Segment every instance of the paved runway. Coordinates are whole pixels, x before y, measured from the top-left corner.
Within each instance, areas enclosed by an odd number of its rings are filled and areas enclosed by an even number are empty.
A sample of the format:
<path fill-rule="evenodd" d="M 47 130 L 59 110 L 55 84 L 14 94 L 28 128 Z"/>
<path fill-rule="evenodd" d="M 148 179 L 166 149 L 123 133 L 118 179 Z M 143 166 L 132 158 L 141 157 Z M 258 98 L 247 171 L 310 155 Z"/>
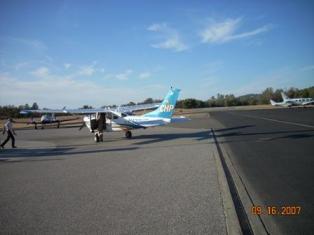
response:
<path fill-rule="evenodd" d="M 17 132 L 17 150 L 8 148 L 0 152 L 0 223 L 1 233 L 20 233 L 41 234 L 45 233 L 62 234 L 92 233 L 129 234 L 226 234 L 226 222 L 216 164 L 213 154 L 214 145 L 210 143 L 208 129 L 191 129 L 167 127 L 134 131 L 134 138 L 130 140 L 121 137 L 124 133 L 109 133 L 105 135 L 105 142 L 96 144 L 86 129 L 79 132 L 76 128 L 37 130 L 21 130 Z"/>
<path fill-rule="evenodd" d="M 282 233 L 283 234 L 313 234 L 314 228 L 314 186 L 313 182 L 314 176 L 314 109 L 293 108 L 293 109 L 258 110 L 252 111 L 237 111 L 215 112 L 210 113 L 212 119 L 220 122 L 223 126 L 217 125 L 215 129 L 216 136 L 221 144 L 230 150 L 230 157 L 234 167 L 241 177 L 254 203 L 263 207 L 265 212 L 265 206 L 274 206 L 278 208 L 282 206 L 302 206 L 301 215 L 279 216 L 264 215 L 262 218 L 268 231 L 272 234 Z M 249 214 L 251 208 L 246 208 Z"/>
<path fill-rule="evenodd" d="M 311 234 L 313 230 L 314 206 L 313 194 L 314 118 L 314 109 L 272 109 L 274 110 L 222 111 L 194 114 L 191 121 L 167 127 L 136 131 L 132 140 L 127 140 L 119 133 L 107 133 L 105 142 L 96 144 L 85 128 L 81 133 L 74 128 L 18 131 L 17 142 L 19 149 L 7 149 L 0 152 L 0 228 L 6 233 L 24 232 L 33 233 L 131 233 L 147 233 L 170 234 L 195 233 L 226 234 L 227 230 L 224 205 L 221 195 L 222 187 L 217 178 L 219 174 L 213 155 L 213 146 L 208 129 L 213 128 L 220 144 L 228 155 L 236 171 L 240 176 L 253 203 L 262 207 L 271 206 L 277 207 L 294 205 L 302 207 L 301 214 L 294 216 L 280 216 L 262 215 L 261 219 L 270 234 Z M 250 213 L 250 208 L 244 208 Z"/>

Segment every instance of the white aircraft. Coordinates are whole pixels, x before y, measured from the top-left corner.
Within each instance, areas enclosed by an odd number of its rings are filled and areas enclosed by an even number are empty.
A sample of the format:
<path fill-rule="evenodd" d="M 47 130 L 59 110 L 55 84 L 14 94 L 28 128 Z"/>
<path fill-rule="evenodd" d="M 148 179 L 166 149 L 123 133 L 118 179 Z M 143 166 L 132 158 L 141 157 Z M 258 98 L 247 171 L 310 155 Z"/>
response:
<path fill-rule="evenodd" d="M 37 129 L 37 125 L 40 124 L 41 124 L 41 129 L 44 129 L 44 126 L 47 124 L 57 124 L 57 128 L 61 127 L 60 126 L 60 123 L 67 121 L 75 120 L 79 118 L 78 117 L 70 119 L 59 120 L 55 117 L 55 113 L 62 113 L 62 110 L 64 113 L 65 108 L 65 107 L 61 110 L 48 110 L 50 109 L 44 110 L 24 110 L 20 111 L 21 114 L 36 113 L 44 114 L 40 116 L 40 121 L 35 121 L 33 117 L 31 117 L 29 121 L 26 123 L 29 125 L 34 125 L 34 128 Z"/>
<path fill-rule="evenodd" d="M 95 135 L 94 140 L 96 142 L 103 141 L 103 132 L 124 131 L 126 138 L 132 138 L 132 134 L 131 130 L 136 129 L 144 129 L 151 127 L 163 126 L 170 123 L 187 121 L 188 119 L 183 116 L 177 117 L 172 117 L 174 112 L 175 107 L 180 91 L 179 89 L 171 88 L 161 104 L 150 104 L 120 107 L 113 109 L 109 107 L 101 109 L 84 109 L 60 110 L 56 111 L 59 112 L 74 114 L 81 114 L 85 115 L 83 119 L 84 123 L 80 128 L 81 130 L 85 125 Z M 139 116 L 125 114 L 129 112 L 146 109 L 157 108 L 157 109 Z"/>
<path fill-rule="evenodd" d="M 270 100 L 271 105 L 276 106 L 290 107 L 293 106 L 304 106 L 312 104 L 314 104 L 314 99 L 310 98 L 290 98 L 282 92 L 281 91 L 281 95 L 283 100 L 282 102 L 276 102 L 272 100 Z"/>

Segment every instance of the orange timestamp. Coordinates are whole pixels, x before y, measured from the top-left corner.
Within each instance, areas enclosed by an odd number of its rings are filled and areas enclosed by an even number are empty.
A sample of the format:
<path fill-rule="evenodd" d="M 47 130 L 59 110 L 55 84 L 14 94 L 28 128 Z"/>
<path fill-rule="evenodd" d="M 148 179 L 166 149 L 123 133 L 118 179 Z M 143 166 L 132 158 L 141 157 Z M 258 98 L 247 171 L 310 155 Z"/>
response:
<path fill-rule="evenodd" d="M 295 206 L 291 205 L 283 206 L 260 206 L 256 205 L 251 207 L 251 213 L 254 215 L 265 215 L 278 216 L 276 215 L 283 216 L 290 216 L 299 215 L 301 212 L 301 206 Z"/>

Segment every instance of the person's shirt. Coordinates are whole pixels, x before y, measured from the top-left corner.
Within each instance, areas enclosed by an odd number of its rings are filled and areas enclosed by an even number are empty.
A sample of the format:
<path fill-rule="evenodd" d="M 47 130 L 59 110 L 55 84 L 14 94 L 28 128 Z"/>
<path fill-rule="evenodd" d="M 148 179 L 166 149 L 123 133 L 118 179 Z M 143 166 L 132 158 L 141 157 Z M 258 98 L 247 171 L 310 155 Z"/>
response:
<path fill-rule="evenodd" d="M 13 132 L 13 127 L 12 122 L 8 120 L 4 125 L 5 130 L 8 132 L 9 131 Z"/>

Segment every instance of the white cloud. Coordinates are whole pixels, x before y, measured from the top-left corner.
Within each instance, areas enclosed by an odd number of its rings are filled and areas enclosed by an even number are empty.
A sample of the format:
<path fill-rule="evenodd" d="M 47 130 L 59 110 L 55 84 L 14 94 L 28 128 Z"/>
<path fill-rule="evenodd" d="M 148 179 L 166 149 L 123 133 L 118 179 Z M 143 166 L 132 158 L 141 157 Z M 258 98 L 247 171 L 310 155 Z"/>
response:
<path fill-rule="evenodd" d="M 240 27 L 242 23 L 242 19 L 241 18 L 238 18 L 234 19 L 227 19 L 223 21 L 219 22 L 217 22 L 213 20 L 209 23 L 207 27 L 200 32 L 200 36 L 203 43 L 224 43 L 239 39 L 248 38 L 268 31 L 272 28 L 271 27 L 270 25 L 266 25 L 261 27 L 254 30 L 241 33 L 238 33 Z"/>
<path fill-rule="evenodd" d="M 140 73 L 139 76 L 140 79 L 147 79 L 151 77 L 153 75 L 149 72 L 142 72 L 144 73 Z"/>
<path fill-rule="evenodd" d="M 46 67 L 41 67 L 37 69 L 32 72 L 33 75 L 40 78 L 46 78 L 49 74 L 49 69 Z"/>
<path fill-rule="evenodd" d="M 127 70 L 122 73 L 116 74 L 115 77 L 116 79 L 121 80 L 128 80 L 130 75 L 133 73 L 133 70 L 129 69 Z"/>
<path fill-rule="evenodd" d="M 271 26 L 270 25 L 266 25 L 264 26 L 263 26 L 252 31 L 247 32 L 234 35 L 230 36 L 228 40 L 230 41 L 231 40 L 240 39 L 249 37 L 254 36 L 261 33 L 269 31 L 271 28 Z"/>
<path fill-rule="evenodd" d="M 71 67 L 71 64 L 67 63 L 65 63 L 64 66 L 67 70 L 68 69 Z"/>
<path fill-rule="evenodd" d="M 159 24 L 154 24 L 150 25 L 147 29 L 149 31 L 158 32 L 162 31 L 168 27 L 166 23 L 161 23 Z"/>
<path fill-rule="evenodd" d="M 59 108 L 66 106 L 69 108 L 78 108 L 85 104 L 91 105 L 95 107 L 99 107 L 103 105 L 128 103 L 131 100 L 139 102 L 149 97 L 161 98 L 167 91 L 166 88 L 157 84 L 153 84 L 148 86 L 135 88 L 119 86 L 115 88 L 110 87 L 106 84 L 101 84 L 94 82 L 91 80 L 80 80 L 52 74 L 46 78 L 37 78 L 30 80 L 21 80 L 5 74 L 0 74 L 0 105 L 6 105 L 10 104 L 17 105 L 28 103 L 37 102 L 41 108 L 45 107 L 50 108 Z M 100 98 L 95 97 L 95 94 L 101 94 Z"/>
<path fill-rule="evenodd" d="M 177 35 L 174 35 L 168 38 L 164 41 L 160 43 L 150 45 L 155 48 L 166 49 L 172 49 L 177 52 L 179 52 L 183 51 L 187 49 L 187 46 L 182 42 L 180 40 Z"/>
<path fill-rule="evenodd" d="M 169 49 L 178 52 L 184 51 L 188 49 L 187 45 L 182 41 L 178 32 L 174 29 L 170 27 L 165 23 L 162 23 L 158 24 L 153 24 L 146 29 L 150 31 L 160 34 L 159 35 L 162 40 L 161 42 L 150 45 L 154 48 L 167 49 Z"/>
<path fill-rule="evenodd" d="M 95 72 L 95 70 L 94 65 L 90 65 L 86 66 L 82 66 L 79 70 L 78 73 L 78 75 L 85 76 L 92 76 Z"/>
<path fill-rule="evenodd" d="M 232 35 L 239 25 L 241 19 L 237 18 L 239 19 L 228 19 L 222 22 L 217 23 L 213 22 L 208 25 L 201 33 L 202 42 L 206 43 L 215 42 L 223 42 L 231 35 Z"/>

